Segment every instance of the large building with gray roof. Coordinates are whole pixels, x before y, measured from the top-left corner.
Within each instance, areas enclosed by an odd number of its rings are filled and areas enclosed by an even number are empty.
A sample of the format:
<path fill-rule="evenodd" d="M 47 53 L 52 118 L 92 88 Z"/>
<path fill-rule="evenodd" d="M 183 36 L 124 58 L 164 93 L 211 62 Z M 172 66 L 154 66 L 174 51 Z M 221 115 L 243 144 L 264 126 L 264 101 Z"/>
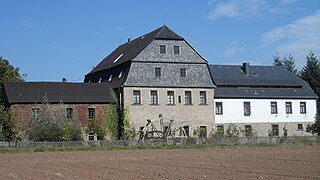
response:
<path fill-rule="evenodd" d="M 243 63 L 243 65 L 210 65 L 210 71 L 214 82 L 216 86 L 214 98 L 215 100 L 215 109 L 216 129 L 223 131 L 231 124 L 235 124 L 249 134 L 254 129 L 259 136 L 269 136 L 267 135 L 282 136 L 284 135 L 293 136 L 312 135 L 305 132 L 307 126 L 314 122 L 316 111 L 316 104 L 317 96 L 306 82 L 301 79 L 297 76 L 287 71 L 283 67 L 267 66 L 252 66 L 248 63 Z"/>
<path fill-rule="evenodd" d="M 121 45 L 103 60 L 89 73 L 85 77 L 85 82 L 107 82 L 114 88 L 118 95 L 119 103 L 123 109 L 128 110 L 130 123 L 131 127 L 137 131 L 143 128 L 147 122 L 147 119 L 156 119 L 160 116 L 174 120 L 181 124 L 189 135 L 198 128 L 202 128 L 204 132 L 211 131 L 214 126 L 213 101 L 214 85 L 211 79 L 209 70 L 208 63 L 184 38 L 178 35 L 166 26 L 163 26 L 151 32 Z"/>

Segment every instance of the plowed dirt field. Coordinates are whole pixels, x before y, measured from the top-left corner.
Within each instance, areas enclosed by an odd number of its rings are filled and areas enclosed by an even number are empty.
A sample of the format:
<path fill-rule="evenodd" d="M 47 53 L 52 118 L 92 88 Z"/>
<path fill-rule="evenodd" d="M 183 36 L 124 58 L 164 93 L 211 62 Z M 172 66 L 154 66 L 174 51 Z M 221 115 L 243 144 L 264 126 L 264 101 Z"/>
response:
<path fill-rule="evenodd" d="M 162 150 L 127 150 L 105 151 L 77 152 L 48 152 L 26 153 L 8 153 L 0 154 L 0 179 L 289 179 L 320 179 L 320 146 L 289 146 L 285 147 L 217 147 L 205 149 L 184 149 Z"/>

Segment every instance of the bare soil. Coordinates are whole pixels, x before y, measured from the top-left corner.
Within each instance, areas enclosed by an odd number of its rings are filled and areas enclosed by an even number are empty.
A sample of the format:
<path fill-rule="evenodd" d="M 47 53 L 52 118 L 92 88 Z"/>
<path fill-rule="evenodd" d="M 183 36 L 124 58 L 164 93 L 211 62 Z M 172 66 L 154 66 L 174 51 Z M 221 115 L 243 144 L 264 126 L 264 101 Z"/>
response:
<path fill-rule="evenodd" d="M 71 152 L 52 152 L 20 153 L 12 154 L 8 153 L 0 154 L 0 179 L 291 179 L 320 179 L 320 146 L 288 146 L 286 147 L 217 147 L 205 149 L 184 149 L 162 150 L 127 150 L 105 151 Z"/>

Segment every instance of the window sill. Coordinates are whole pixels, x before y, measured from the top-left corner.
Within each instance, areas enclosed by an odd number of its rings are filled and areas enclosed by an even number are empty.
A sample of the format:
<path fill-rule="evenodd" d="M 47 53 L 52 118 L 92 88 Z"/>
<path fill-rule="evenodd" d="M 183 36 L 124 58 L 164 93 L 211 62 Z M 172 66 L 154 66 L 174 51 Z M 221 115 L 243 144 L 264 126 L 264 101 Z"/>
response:
<path fill-rule="evenodd" d="M 222 114 L 215 114 L 218 115 L 224 115 Z"/>
<path fill-rule="evenodd" d="M 165 104 L 168 106 L 175 106 L 175 104 Z"/>
<path fill-rule="evenodd" d="M 192 106 L 194 104 L 183 104 L 186 106 Z"/>
<path fill-rule="evenodd" d="M 132 104 L 130 105 L 137 106 L 141 106 L 143 104 Z"/>
<path fill-rule="evenodd" d="M 199 104 L 199 106 L 208 106 L 208 104 Z"/>
<path fill-rule="evenodd" d="M 148 104 L 151 106 L 159 106 L 159 104 Z"/>

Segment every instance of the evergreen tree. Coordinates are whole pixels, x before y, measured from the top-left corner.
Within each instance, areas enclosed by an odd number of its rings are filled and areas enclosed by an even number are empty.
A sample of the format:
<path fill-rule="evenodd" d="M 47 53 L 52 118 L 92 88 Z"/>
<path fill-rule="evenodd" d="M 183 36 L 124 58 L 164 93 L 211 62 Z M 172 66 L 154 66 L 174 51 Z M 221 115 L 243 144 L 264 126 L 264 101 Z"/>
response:
<path fill-rule="evenodd" d="M 292 55 L 291 54 L 287 57 L 285 56 L 282 60 L 278 54 L 277 53 L 274 57 L 273 67 L 274 66 L 278 66 L 282 67 L 288 71 L 292 73 L 297 75 L 298 74 L 298 70 L 295 67 L 295 61 Z"/>

